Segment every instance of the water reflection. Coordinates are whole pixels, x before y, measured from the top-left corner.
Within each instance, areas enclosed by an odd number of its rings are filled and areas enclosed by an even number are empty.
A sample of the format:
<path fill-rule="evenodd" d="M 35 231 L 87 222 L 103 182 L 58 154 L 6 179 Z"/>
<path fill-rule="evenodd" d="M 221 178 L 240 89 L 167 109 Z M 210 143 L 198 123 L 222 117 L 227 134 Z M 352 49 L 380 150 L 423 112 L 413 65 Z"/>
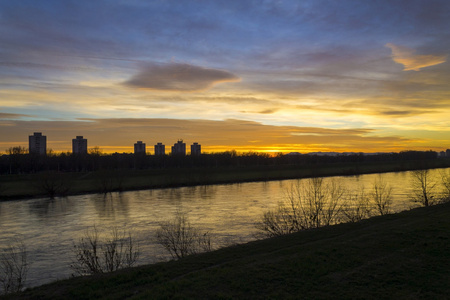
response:
<path fill-rule="evenodd" d="M 56 218 L 63 217 L 70 212 L 77 208 L 72 198 L 63 197 L 61 198 L 56 198 L 40 199 L 36 201 L 29 204 L 29 208 L 30 214 L 36 215 L 40 220 L 44 221 L 49 218 Z"/>
<path fill-rule="evenodd" d="M 122 193 L 107 193 L 109 194 L 97 195 L 91 199 L 94 204 L 95 209 L 99 218 L 103 219 L 110 218 L 115 220 L 118 216 L 123 217 L 128 217 L 130 209 L 129 206 L 129 197 L 124 197 Z"/>
<path fill-rule="evenodd" d="M 57 279 L 69 277 L 71 273 L 69 267 L 73 242 L 80 238 L 88 227 L 95 225 L 99 230 L 108 229 L 114 226 L 131 230 L 140 244 L 142 251 L 142 259 L 139 263 L 151 263 L 166 257 L 160 246 L 155 243 L 154 233 L 160 222 L 173 218 L 176 211 L 184 211 L 189 215 L 192 225 L 211 232 L 219 245 L 249 241 L 254 239 L 255 224 L 266 210 L 275 207 L 279 201 L 285 200 L 287 190 L 293 185 L 297 184 L 300 180 L 283 180 L 285 181 L 256 182 L 235 184 L 202 186 L 117 193 L 72 196 L 65 198 L 24 200 L 20 201 L 0 202 L 0 243 L 18 234 L 23 234 L 33 261 L 28 284 L 32 286 L 41 284 Z M 393 187 L 393 210 L 397 211 L 409 208 L 412 204 L 408 199 L 411 189 L 408 183 L 410 179 L 408 172 L 382 174 L 383 179 Z M 368 191 L 379 174 L 335 177 L 348 188 L 354 190 L 363 187 Z M 439 170 L 432 170 L 434 176 L 439 176 Z"/>

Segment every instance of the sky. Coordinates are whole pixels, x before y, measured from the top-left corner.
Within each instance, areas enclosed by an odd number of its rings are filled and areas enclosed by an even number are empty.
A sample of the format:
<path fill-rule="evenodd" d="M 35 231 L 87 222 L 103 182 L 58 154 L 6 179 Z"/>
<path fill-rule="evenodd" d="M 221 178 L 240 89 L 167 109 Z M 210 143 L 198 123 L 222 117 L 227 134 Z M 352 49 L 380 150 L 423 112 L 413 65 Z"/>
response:
<path fill-rule="evenodd" d="M 88 148 L 97 146 L 105 152 L 132 152 L 135 141 L 147 143 L 147 152 L 153 152 L 153 145 L 161 141 L 168 148 L 181 138 L 188 145 L 199 142 L 203 152 L 235 151 L 298 152 L 397 152 L 407 150 L 444 150 L 450 147 L 450 0 L 381 0 L 367 1 L 353 0 L 251 1 L 233 0 L 201 1 L 139 0 L 38 0 L 0 0 L 0 153 L 13 146 L 28 146 L 28 136 L 40 131 L 47 136 L 47 147 L 57 151 L 71 151 L 71 140 L 80 134 L 88 139 Z"/>

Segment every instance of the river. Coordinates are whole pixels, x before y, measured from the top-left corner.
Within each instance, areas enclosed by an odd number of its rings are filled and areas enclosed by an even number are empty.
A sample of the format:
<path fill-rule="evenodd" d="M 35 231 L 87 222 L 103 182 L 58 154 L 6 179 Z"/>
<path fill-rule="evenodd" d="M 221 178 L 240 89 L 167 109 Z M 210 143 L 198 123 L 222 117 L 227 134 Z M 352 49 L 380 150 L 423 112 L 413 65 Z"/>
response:
<path fill-rule="evenodd" d="M 255 239 L 256 230 L 255 225 L 265 211 L 276 206 L 278 202 L 286 198 L 286 192 L 299 180 L 282 180 L 276 181 L 229 184 L 135 191 L 107 194 L 91 194 L 52 199 L 35 199 L 4 202 L 0 202 L 0 248 L 6 245 L 7 241 L 16 236 L 21 236 L 26 244 L 31 263 L 26 286 L 36 286 L 56 280 L 70 277 L 73 272 L 69 266 L 74 256 L 73 243 L 83 236 L 87 228 L 94 226 L 100 231 L 114 227 L 129 230 L 139 243 L 141 255 L 138 264 L 146 264 L 169 259 L 168 255 L 155 240 L 155 232 L 161 222 L 172 219 L 178 210 L 187 214 L 192 225 L 211 233 L 216 246 L 247 242 Z M 374 174 L 355 176 L 341 176 L 329 178 L 340 182 L 350 190 L 357 190 L 363 187 L 367 192 L 379 175 L 393 188 L 393 210 L 397 212 L 415 206 L 410 200 L 411 188 L 411 172 L 399 172 L 395 173 Z M 430 176 L 439 182 L 441 172 L 450 172 L 450 168 L 430 170 Z"/>

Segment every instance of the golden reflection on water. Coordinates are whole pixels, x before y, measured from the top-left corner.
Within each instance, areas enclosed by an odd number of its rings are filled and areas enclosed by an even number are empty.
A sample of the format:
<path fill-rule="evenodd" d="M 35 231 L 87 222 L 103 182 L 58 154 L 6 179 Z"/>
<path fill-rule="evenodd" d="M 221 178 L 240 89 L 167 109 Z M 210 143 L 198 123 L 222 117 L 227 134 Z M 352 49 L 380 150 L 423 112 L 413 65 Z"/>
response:
<path fill-rule="evenodd" d="M 168 258 L 154 239 L 154 233 L 160 222 L 171 219 L 178 210 L 188 214 L 191 224 L 211 233 L 218 246 L 253 240 L 256 230 L 254 225 L 266 210 L 274 207 L 286 197 L 286 192 L 297 180 L 278 181 L 189 187 L 167 189 L 134 191 L 130 192 L 73 196 L 65 198 L 24 200 L 20 201 L 0 202 L 0 247 L 9 239 L 18 234 L 22 235 L 27 245 L 33 263 L 30 270 L 28 285 L 34 286 L 58 279 L 69 277 L 71 273 L 69 267 L 71 261 L 73 242 L 82 237 L 86 229 L 95 225 L 99 231 L 109 230 L 114 227 L 131 231 L 140 244 L 142 254 L 140 264 L 149 263 Z M 384 180 L 393 187 L 395 211 L 407 209 L 411 206 L 407 196 L 411 191 L 407 183 L 410 179 L 408 172 L 382 174 Z M 361 187 L 369 189 L 379 174 L 334 178 L 350 189 L 357 189 Z M 433 170 L 432 175 L 439 176 L 439 170 Z"/>

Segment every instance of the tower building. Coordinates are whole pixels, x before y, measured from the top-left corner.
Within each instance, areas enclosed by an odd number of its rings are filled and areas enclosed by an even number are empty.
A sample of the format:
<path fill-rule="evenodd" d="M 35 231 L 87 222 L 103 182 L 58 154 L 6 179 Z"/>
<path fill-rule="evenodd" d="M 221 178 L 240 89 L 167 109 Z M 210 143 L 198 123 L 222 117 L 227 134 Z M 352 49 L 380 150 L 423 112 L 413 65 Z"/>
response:
<path fill-rule="evenodd" d="M 136 141 L 138 142 L 134 144 L 134 154 L 145 154 L 146 152 L 146 144 L 141 141 Z"/>
<path fill-rule="evenodd" d="M 182 142 L 184 141 L 182 140 L 178 140 L 177 143 L 174 144 L 174 146 L 172 146 L 172 155 L 186 155 L 186 144 Z"/>
<path fill-rule="evenodd" d="M 34 154 L 46 155 L 46 136 L 43 136 L 41 132 L 34 132 L 34 134 L 29 136 L 29 153 Z"/>
<path fill-rule="evenodd" d="M 191 155 L 200 155 L 201 153 L 201 145 L 196 142 L 194 142 L 191 146 Z"/>
<path fill-rule="evenodd" d="M 72 139 L 72 153 L 75 154 L 87 154 L 87 139 L 83 138 L 83 136 L 76 136 L 76 138 L 74 139 Z"/>
<path fill-rule="evenodd" d="M 156 155 L 165 155 L 165 145 L 159 142 L 160 143 L 157 143 L 154 147 L 155 156 Z"/>

